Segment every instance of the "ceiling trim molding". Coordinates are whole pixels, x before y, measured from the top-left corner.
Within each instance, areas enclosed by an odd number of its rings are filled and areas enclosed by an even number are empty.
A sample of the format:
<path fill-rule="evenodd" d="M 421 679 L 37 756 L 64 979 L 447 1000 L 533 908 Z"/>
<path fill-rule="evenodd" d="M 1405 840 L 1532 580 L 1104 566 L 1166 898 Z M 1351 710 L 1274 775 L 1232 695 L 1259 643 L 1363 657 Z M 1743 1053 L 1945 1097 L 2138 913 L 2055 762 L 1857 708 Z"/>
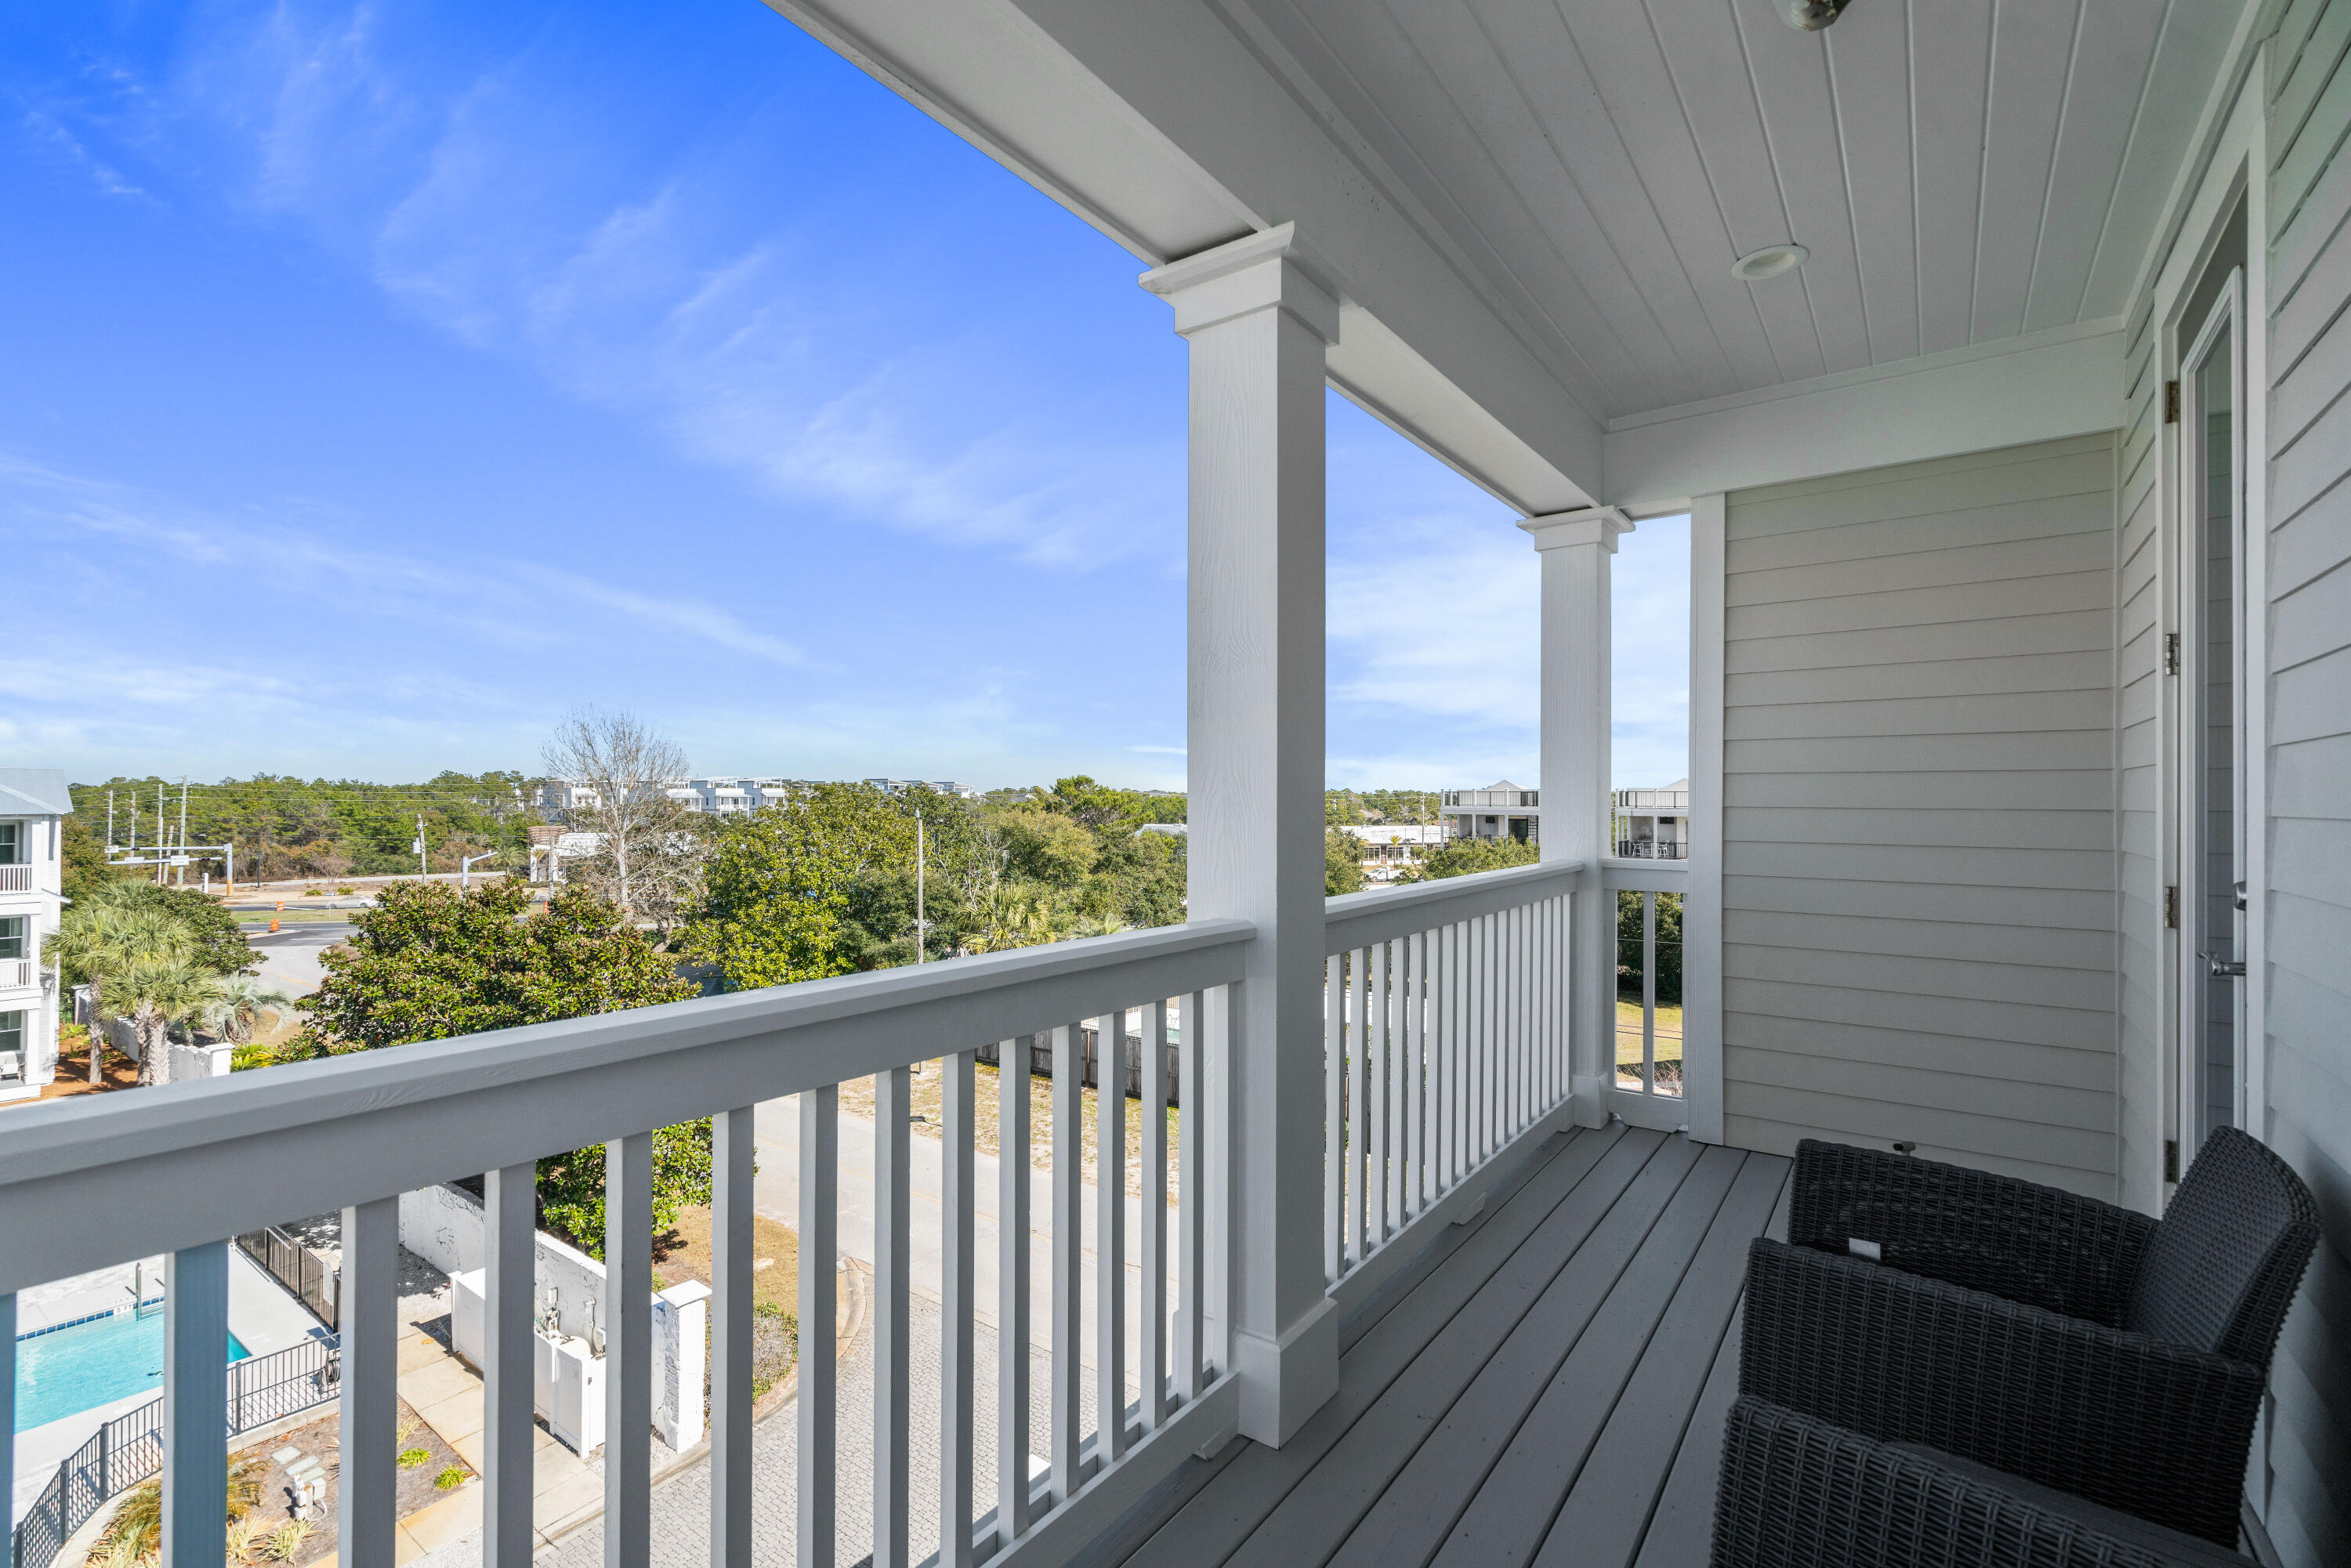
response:
<path fill-rule="evenodd" d="M 2123 322 L 2111 319 L 1791 385 L 1617 421 L 1603 441 L 1608 498 L 1636 517 L 1679 509 L 1690 497 L 2119 429 L 2125 417 Z"/>

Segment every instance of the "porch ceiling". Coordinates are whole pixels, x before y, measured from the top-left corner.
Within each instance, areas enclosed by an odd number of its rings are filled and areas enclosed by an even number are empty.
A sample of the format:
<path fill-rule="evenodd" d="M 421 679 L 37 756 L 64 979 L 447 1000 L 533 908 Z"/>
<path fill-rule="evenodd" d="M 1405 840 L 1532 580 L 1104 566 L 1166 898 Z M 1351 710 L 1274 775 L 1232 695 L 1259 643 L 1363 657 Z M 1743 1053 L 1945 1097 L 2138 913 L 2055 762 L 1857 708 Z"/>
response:
<path fill-rule="evenodd" d="M 2241 11 L 2219 0 L 1855 1 L 1836 26 L 1808 36 L 1780 22 L 1770 0 L 1665 0 L 1559 5 L 1511 0 L 1244 0 L 1289 56 L 1280 68 L 1338 111 L 1407 191 L 1475 260 L 1493 288 L 1550 339 L 1556 359 L 1608 418 L 2119 315 Z M 1730 276 L 1735 257 L 1792 240 L 1811 250 L 1801 269 L 1751 284 Z"/>

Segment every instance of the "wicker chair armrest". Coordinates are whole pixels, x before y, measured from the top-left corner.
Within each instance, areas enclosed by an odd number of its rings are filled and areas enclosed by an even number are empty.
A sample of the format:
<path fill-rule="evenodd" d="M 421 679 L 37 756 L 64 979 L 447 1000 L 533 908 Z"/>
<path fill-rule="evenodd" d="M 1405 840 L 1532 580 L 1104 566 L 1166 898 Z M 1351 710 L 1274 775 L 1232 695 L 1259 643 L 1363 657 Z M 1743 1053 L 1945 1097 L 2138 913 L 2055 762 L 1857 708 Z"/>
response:
<path fill-rule="evenodd" d="M 2233 1568 L 2249 1561 L 2199 1541 L 2114 1519 L 2108 1512 L 2030 1485 L 2011 1485 L 1926 1449 L 1895 1447 L 1806 1415 L 1750 1397 L 1736 1400 L 1727 1418 L 1714 1524 L 1712 1568 Z"/>
<path fill-rule="evenodd" d="M 1798 1145 L 1788 1239 L 1797 1245 L 1839 1253 L 1858 1250 L 1889 1266 L 2116 1328 L 2121 1326 L 2141 1256 L 2158 1226 L 2147 1216 L 2058 1189 L 1962 1166 L 1807 1139 Z"/>
<path fill-rule="evenodd" d="M 1886 1441 L 1924 1444 L 2225 1545 L 2236 1541 L 2239 1497 L 2263 1379 L 2252 1366 L 1868 1262 L 1759 1239 L 1750 1246 L 1740 1390 Z"/>

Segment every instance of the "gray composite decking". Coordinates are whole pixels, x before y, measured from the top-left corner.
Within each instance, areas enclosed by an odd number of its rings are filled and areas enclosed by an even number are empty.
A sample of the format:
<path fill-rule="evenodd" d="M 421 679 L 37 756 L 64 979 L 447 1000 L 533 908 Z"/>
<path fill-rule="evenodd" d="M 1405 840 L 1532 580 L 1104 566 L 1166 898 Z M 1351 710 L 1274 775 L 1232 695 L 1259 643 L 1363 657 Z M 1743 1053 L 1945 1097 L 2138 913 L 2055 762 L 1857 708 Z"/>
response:
<path fill-rule="evenodd" d="M 1736 1313 L 1750 1239 L 1778 1224 L 1790 1161 L 1616 1125 L 1551 1138 L 1491 1199 L 1477 1223 L 1447 1228 L 1405 1274 L 1343 1325 L 1340 1394 L 1280 1450 L 1238 1443 L 1181 1488 L 1188 1495 L 1123 1558 L 1130 1568 L 1695 1568 L 1707 1561 L 1721 1421 L 1736 1389 Z"/>

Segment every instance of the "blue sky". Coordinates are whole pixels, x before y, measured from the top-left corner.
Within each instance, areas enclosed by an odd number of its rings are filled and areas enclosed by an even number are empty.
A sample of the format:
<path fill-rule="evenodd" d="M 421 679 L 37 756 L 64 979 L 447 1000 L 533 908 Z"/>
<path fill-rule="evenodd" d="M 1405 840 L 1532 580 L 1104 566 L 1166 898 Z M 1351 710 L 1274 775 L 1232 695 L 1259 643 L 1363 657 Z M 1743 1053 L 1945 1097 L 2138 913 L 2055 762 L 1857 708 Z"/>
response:
<path fill-rule="evenodd" d="M 283 772 L 392 779 L 536 763 L 552 721 L 581 703 L 629 709 L 668 728 L 700 771 L 950 777 L 989 787 L 1081 771 L 1135 786 L 1182 784 L 1184 358 L 1164 303 L 1134 287 L 1137 261 L 753 0 L 556 6 L 52 4 L 0 12 L 0 445 L 10 654 L 0 664 L 0 758 L 74 775 Z M 1331 782 L 1425 787 L 1534 779 L 1535 558 L 1507 509 L 1335 396 L 1330 403 Z M 1628 537 L 1617 568 L 1618 782 L 1659 783 L 1684 771 L 1686 528 L 1667 522 Z"/>

